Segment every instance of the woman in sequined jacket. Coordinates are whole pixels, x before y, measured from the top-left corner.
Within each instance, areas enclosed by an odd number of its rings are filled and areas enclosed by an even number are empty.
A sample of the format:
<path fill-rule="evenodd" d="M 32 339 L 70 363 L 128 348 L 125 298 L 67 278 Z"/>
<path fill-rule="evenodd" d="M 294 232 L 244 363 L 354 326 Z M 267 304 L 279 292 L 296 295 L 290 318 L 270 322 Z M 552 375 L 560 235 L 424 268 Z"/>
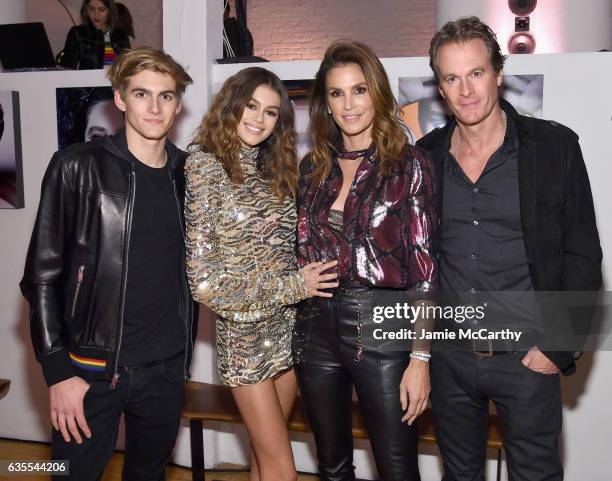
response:
<path fill-rule="evenodd" d="M 251 461 L 251 480 L 282 481 L 297 479 L 286 423 L 296 395 L 297 385 L 292 367 L 291 336 L 295 318 L 295 303 L 312 296 L 331 296 L 324 290 L 337 286 L 335 273 L 325 273 L 335 262 L 308 264 L 298 270 L 295 253 L 296 208 L 295 204 L 298 176 L 295 146 L 294 115 L 285 87 L 276 75 L 262 68 L 252 67 L 243 70 L 228 79 L 215 98 L 196 135 L 186 165 L 186 199 L 185 203 L 187 271 L 193 298 L 216 312 L 216 338 L 218 353 L 218 369 L 222 382 L 230 387 L 250 436 L 252 450 Z"/>
<path fill-rule="evenodd" d="M 321 480 L 354 480 L 353 451 L 351 432 L 351 394 L 354 385 L 364 415 L 380 480 L 418 480 L 416 418 L 425 409 L 429 393 L 429 344 L 421 341 L 405 342 L 398 351 L 372 343 L 373 307 L 382 305 L 384 299 L 429 304 L 436 287 L 438 271 L 434 249 L 437 221 L 434 205 L 434 185 L 430 162 L 425 152 L 408 144 L 398 116 L 398 109 L 383 66 L 369 47 L 357 42 L 339 42 L 328 47 L 317 74 L 310 103 L 310 133 L 313 151 L 301 162 L 298 201 L 298 265 L 336 260 L 339 286 L 331 298 L 312 298 L 300 304 L 293 340 L 299 385 L 315 437 Z M 426 319 L 415 319 L 416 333 L 427 326 Z M 399 327 L 410 327 L 409 319 Z"/>

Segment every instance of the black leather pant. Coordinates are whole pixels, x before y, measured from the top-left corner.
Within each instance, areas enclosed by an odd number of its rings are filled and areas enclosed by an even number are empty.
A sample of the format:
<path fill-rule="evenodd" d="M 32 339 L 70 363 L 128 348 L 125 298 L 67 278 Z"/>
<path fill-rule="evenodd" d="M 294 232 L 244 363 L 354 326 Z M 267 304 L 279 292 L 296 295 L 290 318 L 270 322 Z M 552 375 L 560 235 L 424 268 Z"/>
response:
<path fill-rule="evenodd" d="M 294 340 L 294 349 L 298 363 L 296 367 L 301 392 L 305 402 L 306 412 L 315 437 L 321 480 L 332 481 L 354 480 L 353 447 L 351 420 L 352 387 L 355 387 L 368 432 L 379 476 L 382 481 L 408 481 L 420 480 L 417 461 L 417 435 L 416 422 L 411 427 L 400 421 L 403 415 L 399 395 L 399 386 L 403 373 L 409 362 L 409 351 L 384 352 L 364 351 L 360 361 L 355 360 L 359 341 L 357 327 L 362 312 L 371 311 L 374 291 L 366 289 L 350 290 L 338 289 L 333 299 L 313 298 L 299 305 Z"/>

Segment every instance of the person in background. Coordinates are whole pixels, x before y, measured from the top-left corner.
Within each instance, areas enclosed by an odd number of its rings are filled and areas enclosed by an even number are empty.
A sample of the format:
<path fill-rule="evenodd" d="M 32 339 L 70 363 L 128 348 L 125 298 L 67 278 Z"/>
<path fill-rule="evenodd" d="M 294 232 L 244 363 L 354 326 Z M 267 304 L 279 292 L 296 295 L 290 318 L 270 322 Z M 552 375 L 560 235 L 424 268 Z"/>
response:
<path fill-rule="evenodd" d="M 70 69 L 99 69 L 111 64 L 122 51 L 130 48 L 128 33 L 120 27 L 118 9 L 114 0 L 83 0 L 80 12 L 82 24 L 71 28 L 68 33 L 63 51 L 58 55 L 58 65 Z"/>
<path fill-rule="evenodd" d="M 295 202 L 298 174 L 295 146 L 294 114 L 285 86 L 275 74 L 258 66 L 242 70 L 229 78 L 215 98 L 196 135 L 186 166 L 187 193 L 185 206 L 187 257 L 187 271 L 194 299 L 219 314 L 216 323 L 219 374 L 223 383 L 230 387 L 248 431 L 252 448 L 250 481 L 291 481 L 297 479 L 286 422 L 296 396 L 297 386 L 292 366 L 291 339 L 295 316 L 294 304 L 310 296 L 330 296 L 324 289 L 336 286 L 334 274 L 325 273 L 335 262 L 310 264 L 301 269 L 296 267 L 295 244 L 296 212 Z"/>
<path fill-rule="evenodd" d="M 366 336 L 366 327 L 372 325 L 372 310 L 386 296 L 392 295 L 425 306 L 429 305 L 436 290 L 438 273 L 436 254 L 437 216 L 434 204 L 434 179 L 428 155 L 408 143 L 398 115 L 399 110 L 382 64 L 370 48 L 358 42 L 337 42 L 328 47 L 317 73 L 310 104 L 310 128 L 312 151 L 301 161 L 298 203 L 298 265 L 337 260 L 340 288 L 334 290 L 332 298 L 311 298 L 299 305 L 294 338 L 297 374 L 309 421 L 315 437 L 321 480 L 350 481 L 355 480 L 351 426 L 351 398 L 354 385 L 366 423 L 379 477 L 383 481 L 416 481 L 420 479 L 417 458 L 418 435 L 415 420 L 425 409 L 429 393 L 429 344 L 421 342 L 407 343 L 402 351 L 371 349 Z M 424 320 L 420 318 L 414 322 L 416 333 L 424 327 Z"/>

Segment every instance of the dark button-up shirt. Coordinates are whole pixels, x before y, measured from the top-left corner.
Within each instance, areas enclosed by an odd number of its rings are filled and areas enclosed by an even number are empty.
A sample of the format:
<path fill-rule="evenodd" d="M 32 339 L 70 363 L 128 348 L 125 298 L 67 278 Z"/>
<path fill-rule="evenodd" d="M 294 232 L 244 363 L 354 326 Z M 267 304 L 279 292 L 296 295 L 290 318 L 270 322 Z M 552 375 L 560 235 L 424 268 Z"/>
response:
<path fill-rule="evenodd" d="M 500 104 L 507 115 L 508 121 L 515 126 L 519 141 L 519 196 L 523 233 L 531 279 L 535 291 L 587 291 L 591 297 L 583 306 L 592 306 L 570 314 L 571 322 L 567 322 L 565 309 L 561 306 L 541 305 L 541 317 L 545 338 L 551 335 L 567 341 L 551 346 L 554 350 L 536 342 L 542 348 L 545 355 L 567 374 L 574 372 L 576 353 L 560 350 L 575 339 L 576 329 L 587 329 L 593 315 L 601 282 L 601 265 L 602 255 L 588 175 L 576 133 L 557 123 L 519 115 L 509 103 L 500 98 Z M 438 176 L 438 188 L 443 189 L 445 155 L 444 146 L 449 131 L 457 124 L 452 120 L 444 128 L 434 130 L 419 140 L 418 145 L 427 149 L 432 155 Z"/>
<path fill-rule="evenodd" d="M 475 183 L 470 181 L 450 151 L 451 138 L 454 129 L 449 129 L 444 150 L 446 157 L 443 176 L 443 212 L 441 221 L 440 286 L 442 290 L 464 293 L 464 298 L 476 302 L 488 302 L 497 312 L 493 320 L 498 321 L 502 312 L 505 320 L 516 323 L 516 327 L 537 326 L 537 308 L 534 296 L 527 292 L 533 290 L 527 260 L 520 213 L 518 163 L 519 143 L 515 126 L 509 121 L 502 145 L 489 159 L 481 175 Z M 507 291 L 520 291 L 522 294 L 515 295 Z"/>
<path fill-rule="evenodd" d="M 434 179 L 428 155 L 420 149 L 408 145 L 401 160 L 392 164 L 389 175 L 383 176 L 378 173 L 375 148 L 371 147 L 358 168 L 344 206 L 343 228 L 337 231 L 329 224 L 329 212 L 341 189 L 343 177 L 339 164 L 334 157 L 330 175 L 319 185 L 314 185 L 307 177 L 312 168 L 309 158 L 304 159 L 301 172 L 298 206 L 298 261 L 301 267 L 313 261 L 338 260 L 338 277 L 341 285 L 407 289 L 413 287 L 425 294 L 434 292 L 438 281 L 438 266 L 435 251 L 438 221 L 434 201 Z"/>

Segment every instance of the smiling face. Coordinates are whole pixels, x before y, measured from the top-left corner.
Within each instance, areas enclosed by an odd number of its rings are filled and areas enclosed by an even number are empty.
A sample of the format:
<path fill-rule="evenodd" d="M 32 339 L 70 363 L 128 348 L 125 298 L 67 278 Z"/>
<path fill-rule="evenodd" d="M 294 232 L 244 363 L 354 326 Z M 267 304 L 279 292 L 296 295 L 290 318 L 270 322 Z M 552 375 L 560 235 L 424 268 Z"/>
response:
<path fill-rule="evenodd" d="M 107 30 L 110 24 L 110 12 L 108 7 L 100 0 L 90 0 L 87 6 L 88 15 L 90 20 L 94 26 L 98 29 L 103 31 Z"/>
<path fill-rule="evenodd" d="M 359 65 L 352 63 L 331 68 L 326 76 L 327 102 L 333 118 L 341 132 L 345 147 L 351 150 L 367 148 L 372 141 L 371 132 L 375 114 L 375 108 L 366 79 Z"/>
<path fill-rule="evenodd" d="M 278 122 L 281 99 L 280 95 L 268 85 L 259 85 L 254 91 L 251 98 L 244 108 L 242 116 L 237 127 L 237 134 L 243 147 L 251 148 L 256 146 L 267 140 L 273 132 Z"/>
<path fill-rule="evenodd" d="M 181 111 L 181 102 L 176 90 L 176 82 L 170 75 L 163 73 L 148 70 L 144 70 L 129 78 L 123 97 L 117 89 L 115 93 L 115 103 L 120 110 L 125 113 L 126 133 L 129 137 L 137 136 L 147 140 L 161 140 L 166 137 L 174 122 L 176 115 Z"/>
<path fill-rule="evenodd" d="M 503 73 L 494 71 L 486 45 L 481 39 L 474 39 L 459 43 L 449 43 L 440 47 L 437 56 L 437 66 L 439 78 L 439 91 L 447 102 L 449 108 L 459 123 L 468 126 L 478 125 L 489 119 L 495 108 L 499 108 L 498 97 L 498 91 L 503 79 Z"/>

